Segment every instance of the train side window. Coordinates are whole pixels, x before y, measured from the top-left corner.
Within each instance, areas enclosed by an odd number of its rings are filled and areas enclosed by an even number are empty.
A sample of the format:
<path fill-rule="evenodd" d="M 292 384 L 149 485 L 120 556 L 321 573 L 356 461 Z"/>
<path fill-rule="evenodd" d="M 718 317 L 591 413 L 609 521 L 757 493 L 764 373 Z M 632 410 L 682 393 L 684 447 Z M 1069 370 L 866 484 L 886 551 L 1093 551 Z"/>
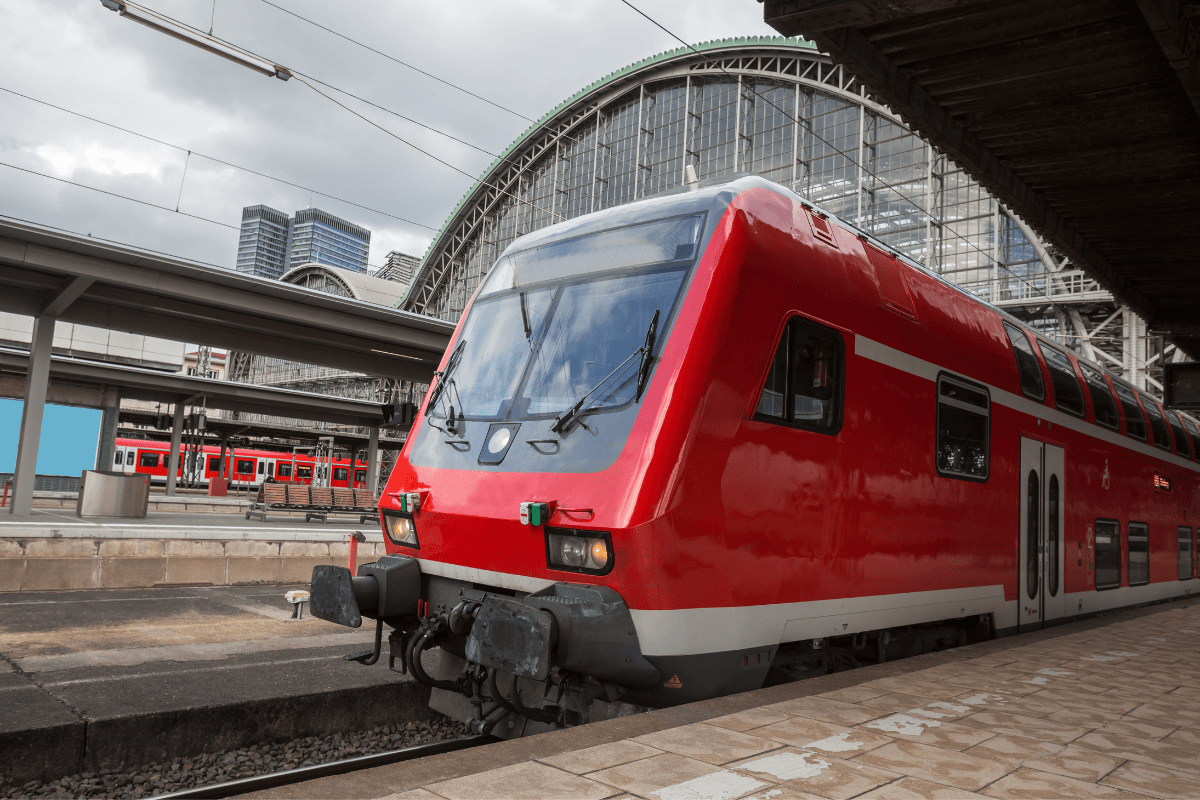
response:
<path fill-rule="evenodd" d="M 1191 578 L 1193 573 L 1192 530 L 1187 527 L 1178 527 L 1177 534 L 1178 580 L 1187 580 Z"/>
<path fill-rule="evenodd" d="M 828 434 L 838 433 L 842 419 L 842 366 L 844 362 L 844 349 L 840 335 L 831 329 L 794 317 L 787 325 L 775 354 L 770 372 L 756 408 L 755 418 Z"/>
<path fill-rule="evenodd" d="M 1142 403 L 1150 422 L 1154 444 L 1158 447 L 1169 451 L 1171 447 L 1171 441 L 1166 422 L 1158 405 L 1143 394 Z"/>
<path fill-rule="evenodd" d="M 1095 553 L 1095 589 L 1100 590 L 1119 587 L 1121 580 L 1121 548 L 1119 523 L 1114 520 L 1097 520 L 1094 529 Z"/>
<path fill-rule="evenodd" d="M 220 456 L 210 456 L 208 460 L 207 472 L 220 472 L 221 462 Z"/>
<path fill-rule="evenodd" d="M 118 450 L 114 454 L 114 465 L 119 466 L 123 464 L 123 460 L 124 456 L 123 452 Z"/>
<path fill-rule="evenodd" d="M 355 471 L 355 481 L 358 483 L 365 483 L 366 479 L 366 470 L 360 469 Z"/>
<path fill-rule="evenodd" d="M 1113 430 L 1119 430 L 1120 424 L 1116 403 L 1111 390 L 1100 372 L 1086 365 L 1081 363 L 1080 367 L 1085 379 L 1092 401 L 1096 422 Z"/>
<path fill-rule="evenodd" d="M 1025 396 L 1040 402 L 1045 399 L 1045 391 L 1041 369 L 1033 350 L 1025 333 L 1008 323 L 1003 323 L 1015 355 L 1020 375 L 1021 389 Z"/>
<path fill-rule="evenodd" d="M 1085 407 L 1083 393 L 1069 358 L 1063 353 L 1038 341 L 1039 348 L 1049 369 L 1056 408 L 1079 417 L 1085 416 Z"/>
<path fill-rule="evenodd" d="M 261 476 L 264 472 L 265 468 L 265 461 L 259 461 L 257 471 Z"/>
<path fill-rule="evenodd" d="M 348 479 L 348 469 L 343 467 L 336 467 L 333 471 L 333 476 L 334 480 L 343 481 Z"/>
<path fill-rule="evenodd" d="M 1148 526 L 1144 523 L 1137 523 L 1131 522 L 1128 526 L 1128 560 L 1127 565 L 1129 582 L 1130 586 L 1145 584 L 1149 582 L 1149 543 Z"/>
<path fill-rule="evenodd" d="M 1198 458 L 1200 458 L 1200 429 L 1187 417 L 1182 417 L 1183 423 L 1191 437 L 1191 439 L 1195 446 Z"/>
<path fill-rule="evenodd" d="M 945 477 L 982 481 L 987 481 L 989 470 L 990 397 L 986 387 L 942 374 L 938 379 L 937 434 L 935 446 L 935 465 L 939 474 Z"/>
<path fill-rule="evenodd" d="M 139 467 L 156 468 L 159 466 L 159 453 L 142 453 L 139 458 Z"/>
<path fill-rule="evenodd" d="M 252 459 L 237 459 L 236 472 L 242 475 L 250 475 L 254 473 L 255 469 L 255 461 Z"/>
<path fill-rule="evenodd" d="M 310 465 L 297 465 L 296 470 L 296 477 L 300 479 L 311 479 L 313 474 L 313 467 Z"/>
<path fill-rule="evenodd" d="M 290 478 L 292 475 L 292 465 L 289 463 L 281 463 L 277 465 L 277 477 L 284 478 Z"/>
<path fill-rule="evenodd" d="M 1186 458 L 1191 458 L 1192 449 L 1179 417 L 1177 413 L 1173 411 L 1167 411 L 1167 418 L 1175 441 L 1177 453 Z"/>
<path fill-rule="evenodd" d="M 1146 442 L 1147 436 L 1147 431 L 1145 419 L 1133 393 L 1129 388 L 1115 381 L 1113 385 L 1124 412 L 1127 436 Z"/>

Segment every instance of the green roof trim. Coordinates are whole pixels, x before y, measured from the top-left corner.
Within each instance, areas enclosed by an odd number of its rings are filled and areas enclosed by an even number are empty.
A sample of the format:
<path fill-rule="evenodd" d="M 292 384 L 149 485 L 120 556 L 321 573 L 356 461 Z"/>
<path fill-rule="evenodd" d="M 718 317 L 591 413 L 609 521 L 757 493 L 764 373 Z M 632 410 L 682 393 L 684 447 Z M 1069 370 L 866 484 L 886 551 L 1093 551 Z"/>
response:
<path fill-rule="evenodd" d="M 414 276 L 413 285 L 437 243 L 441 240 L 451 222 L 464 207 L 468 199 L 474 195 L 488 175 L 524 143 L 534 131 L 544 126 L 548 121 L 579 100 L 601 88 L 643 68 L 679 57 L 701 52 L 747 46 L 763 45 L 817 51 L 816 44 L 798 37 L 775 37 L 752 36 L 721 39 L 704 42 L 688 47 L 681 47 L 659 53 L 628 65 L 597 80 L 565 99 L 527 128 L 487 167 L 450 213 L 428 247 Z"/>

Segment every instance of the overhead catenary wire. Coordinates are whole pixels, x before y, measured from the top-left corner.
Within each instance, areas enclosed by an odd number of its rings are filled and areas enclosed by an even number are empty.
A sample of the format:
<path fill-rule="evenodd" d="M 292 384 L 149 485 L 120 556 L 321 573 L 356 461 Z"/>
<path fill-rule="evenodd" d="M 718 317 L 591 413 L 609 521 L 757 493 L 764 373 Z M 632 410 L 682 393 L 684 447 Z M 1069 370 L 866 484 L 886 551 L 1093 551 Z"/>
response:
<path fill-rule="evenodd" d="M 328 198 L 412 225 L 436 232 L 438 228 L 411 220 L 388 212 L 299 184 L 210 155 L 108 122 L 59 105 L 0 86 L 0 90 L 16 96 L 95 123 L 168 147 L 187 152 L 213 162 Z"/>

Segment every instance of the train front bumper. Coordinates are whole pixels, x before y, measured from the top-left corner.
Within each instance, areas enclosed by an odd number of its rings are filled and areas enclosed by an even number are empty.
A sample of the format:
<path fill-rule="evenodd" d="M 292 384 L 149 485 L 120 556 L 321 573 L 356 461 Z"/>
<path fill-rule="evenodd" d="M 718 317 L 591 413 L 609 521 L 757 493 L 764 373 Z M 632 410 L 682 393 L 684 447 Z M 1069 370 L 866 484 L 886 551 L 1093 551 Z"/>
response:
<path fill-rule="evenodd" d="M 421 591 L 421 571 L 416 559 L 403 556 L 389 555 L 380 558 L 377 562 L 360 565 L 357 576 L 352 576 L 349 568 L 332 565 L 319 565 L 314 567 L 310 589 L 310 611 L 313 616 L 323 620 L 354 628 L 360 627 L 364 616 L 377 619 L 397 619 L 415 616 Z"/>

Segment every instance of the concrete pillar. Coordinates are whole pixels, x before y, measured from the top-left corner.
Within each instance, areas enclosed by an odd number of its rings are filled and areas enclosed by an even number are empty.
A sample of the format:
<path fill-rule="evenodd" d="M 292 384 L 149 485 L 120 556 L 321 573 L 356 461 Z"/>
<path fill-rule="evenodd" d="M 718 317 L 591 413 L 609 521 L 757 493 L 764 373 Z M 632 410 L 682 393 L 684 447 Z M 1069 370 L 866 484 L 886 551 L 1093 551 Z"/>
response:
<path fill-rule="evenodd" d="M 95 470 L 114 470 L 113 457 L 119 417 L 119 396 L 115 390 L 105 391 Z"/>
<path fill-rule="evenodd" d="M 218 464 L 218 477 L 227 477 L 228 471 L 228 466 L 226 460 L 226 455 L 228 440 L 227 438 L 222 438 L 220 453 Z"/>
<path fill-rule="evenodd" d="M 348 450 L 350 464 L 349 479 L 348 486 L 353 489 L 355 486 L 355 480 L 357 459 L 358 449 L 357 445 L 351 445 Z"/>
<path fill-rule="evenodd" d="M 371 492 L 376 494 L 379 490 L 379 436 L 380 430 L 378 426 L 373 426 L 370 431 L 367 455 L 367 489 Z"/>
<path fill-rule="evenodd" d="M 50 365 L 56 318 L 43 316 L 35 318 L 30 349 L 29 365 L 25 383 L 23 412 L 12 488 L 13 494 L 10 513 L 14 515 L 26 515 L 31 514 L 40 436 L 49 381 Z"/>
<path fill-rule="evenodd" d="M 176 488 L 180 449 L 184 419 L 185 404 L 181 401 L 175 403 L 173 419 L 171 442 L 168 463 L 168 472 L 166 490 L 167 496 L 173 496 Z"/>

